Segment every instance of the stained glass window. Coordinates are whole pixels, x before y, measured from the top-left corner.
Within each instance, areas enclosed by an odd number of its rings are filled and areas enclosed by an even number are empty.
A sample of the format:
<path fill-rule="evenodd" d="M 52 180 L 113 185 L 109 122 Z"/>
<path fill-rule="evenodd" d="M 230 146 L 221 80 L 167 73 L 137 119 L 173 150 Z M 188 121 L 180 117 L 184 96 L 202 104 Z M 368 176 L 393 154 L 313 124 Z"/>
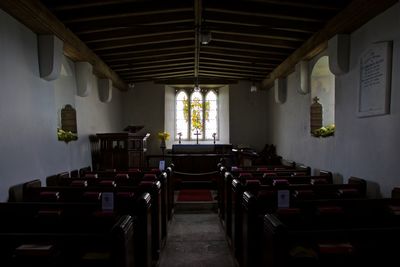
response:
<path fill-rule="evenodd" d="M 217 116 L 218 112 L 217 101 L 217 96 L 215 92 L 213 91 L 209 91 L 206 96 L 205 101 L 205 138 L 208 139 L 213 139 L 213 134 L 217 134 L 218 130 Z"/>
<path fill-rule="evenodd" d="M 198 135 L 200 140 L 201 139 L 202 139 L 204 123 L 203 122 L 203 97 L 201 93 L 196 91 L 192 93 L 190 101 L 191 133 L 191 139 L 195 140 L 197 138 L 196 135 Z"/>
<path fill-rule="evenodd" d="M 213 140 L 214 136 L 218 139 L 218 96 L 216 91 L 212 90 L 195 90 L 189 93 L 189 90 L 179 90 L 176 95 L 175 119 L 176 131 L 175 140 L 178 140 L 180 135 L 181 140 L 207 140 Z"/>
<path fill-rule="evenodd" d="M 181 91 L 177 94 L 176 99 L 176 104 L 175 108 L 176 110 L 175 114 L 176 128 L 176 139 L 180 138 L 179 137 L 179 133 L 181 135 L 181 139 L 188 139 L 188 130 L 189 126 L 187 110 L 188 100 L 188 96 L 186 92 L 185 91 Z"/>

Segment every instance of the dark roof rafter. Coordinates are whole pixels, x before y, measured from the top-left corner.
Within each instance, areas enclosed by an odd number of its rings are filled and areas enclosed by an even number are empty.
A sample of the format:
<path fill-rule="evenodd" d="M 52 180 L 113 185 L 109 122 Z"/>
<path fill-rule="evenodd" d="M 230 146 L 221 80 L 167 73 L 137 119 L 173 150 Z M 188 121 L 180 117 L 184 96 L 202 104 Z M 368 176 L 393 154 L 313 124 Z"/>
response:
<path fill-rule="evenodd" d="M 64 54 L 74 61 L 87 61 L 94 65 L 94 73 L 102 77 L 111 77 L 115 86 L 123 90 L 127 88 L 126 83 L 145 81 L 189 80 L 226 81 L 250 80 L 260 82 L 267 88 L 273 84 L 274 79 L 286 76 L 300 59 L 308 59 L 326 48 L 327 40 L 338 33 L 350 33 L 366 22 L 398 1 L 394 0 L 206 0 L 183 1 L 179 0 L 166 1 L 158 0 L 1 0 L 0 7 L 20 20 L 38 34 L 53 33 L 65 41 Z M 211 41 L 206 45 L 199 42 L 206 36 L 211 36 Z"/>
<path fill-rule="evenodd" d="M 309 58 L 326 49 L 328 40 L 338 33 L 350 33 L 368 21 L 394 4 L 398 2 L 397 0 L 382 0 L 378 1 L 374 0 L 354 0 L 341 12 L 328 22 L 324 28 L 317 32 L 294 52 L 284 61 L 272 71 L 262 83 L 263 87 L 268 88 L 272 87 L 275 79 L 285 76 L 291 72 L 293 68 L 300 60 Z"/>

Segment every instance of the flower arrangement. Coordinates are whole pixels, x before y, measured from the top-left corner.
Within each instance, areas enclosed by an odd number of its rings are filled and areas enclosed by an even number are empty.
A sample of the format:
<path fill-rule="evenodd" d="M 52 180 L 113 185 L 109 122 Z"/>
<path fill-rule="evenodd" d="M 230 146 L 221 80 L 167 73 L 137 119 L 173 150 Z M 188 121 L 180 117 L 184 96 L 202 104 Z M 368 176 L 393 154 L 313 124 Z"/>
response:
<path fill-rule="evenodd" d="M 169 140 L 170 134 L 167 132 L 159 132 L 158 134 L 158 138 L 162 141 L 164 141 Z"/>
<path fill-rule="evenodd" d="M 57 131 L 57 136 L 59 141 L 63 141 L 67 143 L 71 141 L 77 140 L 78 138 L 77 134 L 70 131 L 66 131 L 60 128 L 58 128 Z"/>
<path fill-rule="evenodd" d="M 331 124 L 324 127 L 319 128 L 313 131 L 312 134 L 315 137 L 324 137 L 333 136 L 335 131 L 335 124 Z"/>

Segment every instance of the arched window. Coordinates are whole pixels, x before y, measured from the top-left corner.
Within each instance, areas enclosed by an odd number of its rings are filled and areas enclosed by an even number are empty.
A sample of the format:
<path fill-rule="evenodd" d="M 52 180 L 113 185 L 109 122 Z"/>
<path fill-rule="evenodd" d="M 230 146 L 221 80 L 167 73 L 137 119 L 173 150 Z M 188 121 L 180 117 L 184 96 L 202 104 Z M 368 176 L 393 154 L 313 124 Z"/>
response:
<path fill-rule="evenodd" d="M 326 136 L 333 135 L 335 128 L 335 75 L 330 72 L 329 65 L 329 56 L 323 56 L 317 60 L 312 70 L 311 75 L 311 97 L 312 109 L 319 105 L 320 112 L 320 116 L 318 124 L 320 124 L 320 128 L 316 129 L 312 129 L 312 134 L 318 136 Z M 311 113 L 311 125 L 313 122 L 313 115 L 314 117 L 314 122 L 318 121 L 315 116 L 315 108 L 314 111 L 314 115 L 312 110 Z"/>
<path fill-rule="evenodd" d="M 205 138 L 209 140 L 210 140 L 214 138 L 214 134 L 216 135 L 218 131 L 218 124 L 217 117 L 218 111 L 217 100 L 217 96 L 215 92 L 213 91 L 209 91 L 206 96 L 205 103 Z"/>
<path fill-rule="evenodd" d="M 209 89 L 202 89 L 190 92 L 189 90 L 180 90 L 176 93 L 175 116 L 176 133 L 175 140 L 181 139 L 182 140 L 199 140 L 203 141 L 208 140 L 213 140 L 215 135 L 217 140 L 218 132 L 218 96 L 217 91 Z"/>
<path fill-rule="evenodd" d="M 176 130 L 176 134 L 175 139 L 178 139 L 180 134 L 182 139 L 188 139 L 188 134 L 189 124 L 188 117 L 189 119 L 188 112 L 188 96 L 186 92 L 185 91 L 181 91 L 176 95 L 175 114 Z"/>

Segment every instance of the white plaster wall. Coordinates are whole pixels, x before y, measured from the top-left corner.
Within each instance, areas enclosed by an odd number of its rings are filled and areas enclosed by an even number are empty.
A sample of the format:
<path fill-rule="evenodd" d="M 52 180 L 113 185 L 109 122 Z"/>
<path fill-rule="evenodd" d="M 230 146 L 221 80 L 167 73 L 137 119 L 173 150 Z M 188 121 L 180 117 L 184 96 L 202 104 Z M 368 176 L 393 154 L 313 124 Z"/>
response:
<path fill-rule="evenodd" d="M 219 114 L 219 131 L 220 139 L 216 142 L 218 143 L 225 144 L 229 144 L 230 142 L 229 124 L 230 120 L 229 107 L 229 86 L 227 85 L 222 87 L 219 90 L 219 98 L 218 107 L 220 111 Z"/>
<path fill-rule="evenodd" d="M 89 139 L 89 135 L 97 133 L 118 132 L 122 132 L 124 127 L 122 123 L 122 98 L 125 93 L 113 88 L 112 91 L 112 100 L 108 103 L 104 103 L 99 100 L 98 80 L 93 74 L 91 78 L 93 84 L 92 89 L 87 97 L 83 97 L 77 96 L 77 89 L 75 75 L 75 67 L 74 62 L 64 57 L 63 61 L 61 74 L 59 78 L 54 81 L 54 86 L 56 109 L 58 116 L 57 126 L 60 127 L 60 115 L 61 109 L 67 104 L 71 104 L 76 110 L 77 116 L 78 140 L 75 142 L 71 142 L 67 145 L 69 152 L 69 170 L 91 165 L 91 156 Z"/>
<path fill-rule="evenodd" d="M 239 83 L 230 85 L 229 99 L 230 135 L 230 139 L 232 144 L 242 145 L 254 148 L 259 151 L 262 149 L 267 142 L 267 122 L 266 118 L 267 110 L 267 92 L 264 90 L 259 90 L 256 92 L 250 93 L 251 82 L 241 82 Z"/>
<path fill-rule="evenodd" d="M 88 134 L 100 131 L 115 131 L 121 128 L 121 106 L 119 93 L 114 94 L 113 102 L 107 105 L 100 103 L 96 94 L 81 99 L 75 96 L 76 89 L 73 66 L 69 60 L 64 59 L 64 66 L 70 67 L 70 73 L 54 81 L 46 81 L 40 78 L 39 71 L 37 48 L 37 36 L 1 10 L 0 11 L 0 116 L 0 201 L 6 201 L 8 196 L 8 188 L 12 185 L 34 179 L 41 179 L 44 184 L 46 176 L 60 172 L 91 165 Z M 76 108 L 78 125 L 79 140 L 68 144 L 57 140 L 56 132 L 59 125 L 59 108 L 67 103 L 71 104 Z"/>
<path fill-rule="evenodd" d="M 173 87 L 169 86 L 165 86 L 165 113 L 164 127 L 165 131 L 171 134 L 170 138 L 167 142 L 166 140 L 166 145 L 167 149 L 171 149 L 172 146 L 174 142 L 175 130 L 175 90 Z"/>
<path fill-rule="evenodd" d="M 268 128 L 268 140 L 277 145 L 277 152 L 285 158 L 308 165 L 316 169 L 325 169 L 334 171 L 345 183 L 350 176 L 360 177 L 369 181 L 368 192 L 370 196 L 389 196 L 393 186 L 400 186 L 400 178 L 398 174 L 398 160 L 400 156 L 400 139 L 397 135 L 400 131 L 400 78 L 398 74 L 400 70 L 400 33 L 398 29 L 400 24 L 400 4 L 396 5 L 378 16 L 351 34 L 351 45 L 350 68 L 349 73 L 336 77 L 336 94 L 335 98 L 336 108 L 335 116 L 336 132 L 334 137 L 320 139 L 311 137 L 309 133 L 309 115 L 310 95 L 301 95 L 296 92 L 294 74 L 288 75 L 288 93 L 287 102 L 281 105 L 275 104 L 272 90 L 268 90 L 268 102 L 267 121 L 272 127 Z M 359 62 L 361 53 L 373 42 L 386 41 L 393 40 L 393 55 L 391 89 L 391 111 L 390 115 L 362 118 L 357 117 L 357 95 L 359 83 Z"/>

